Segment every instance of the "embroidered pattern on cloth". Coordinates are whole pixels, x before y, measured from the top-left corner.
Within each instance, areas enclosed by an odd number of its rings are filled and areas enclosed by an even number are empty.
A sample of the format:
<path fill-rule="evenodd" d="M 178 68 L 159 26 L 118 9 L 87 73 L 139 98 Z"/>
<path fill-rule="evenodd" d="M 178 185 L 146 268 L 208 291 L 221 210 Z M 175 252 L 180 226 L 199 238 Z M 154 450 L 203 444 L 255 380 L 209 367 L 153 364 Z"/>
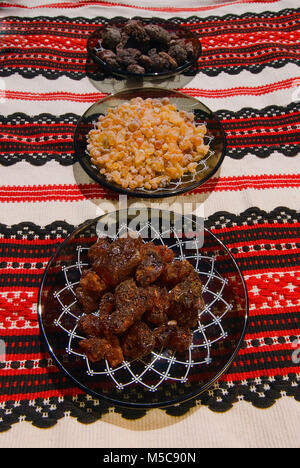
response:
<path fill-rule="evenodd" d="M 222 14 L 222 6 L 218 5 L 213 14 L 201 12 L 201 17 L 191 10 L 189 18 L 171 17 L 174 24 L 182 24 L 200 34 L 203 52 L 196 66 L 185 72 L 183 78 L 194 87 L 180 90 L 204 101 L 209 100 L 223 124 L 227 141 L 226 157 L 220 173 L 191 193 L 196 200 L 210 195 L 210 214 L 205 224 L 230 250 L 244 275 L 249 297 L 249 323 L 243 344 L 233 364 L 215 385 L 195 399 L 179 406 L 158 410 L 174 416 L 184 415 L 194 406 L 205 405 L 213 411 L 225 412 L 241 399 L 259 408 L 268 408 L 284 395 L 300 402 L 299 366 L 300 334 L 299 316 L 300 270 L 300 215 L 293 198 L 300 183 L 300 178 L 296 171 L 296 156 L 299 152 L 299 93 L 299 77 L 295 76 L 300 57 L 298 48 L 300 7 L 257 13 L 264 8 L 271 10 L 271 3 L 240 2 L 239 11 L 249 11 L 242 14 Z M 119 413 L 123 418 L 134 419 L 147 415 L 147 411 L 121 409 L 85 394 L 56 367 L 40 334 L 37 316 L 37 301 L 39 285 L 46 266 L 57 247 L 74 229 L 78 213 L 83 214 L 90 201 L 115 201 L 115 195 L 91 181 L 78 184 L 74 174 L 73 133 L 82 109 L 106 95 L 104 85 L 108 77 L 87 58 L 86 38 L 98 26 L 110 22 L 102 16 L 92 18 L 56 16 L 60 3 L 55 3 L 48 17 L 46 9 L 19 9 L 20 16 L 7 16 L 0 19 L 1 40 L 0 77 L 1 84 L 0 99 L 3 104 L 0 119 L 0 163 L 3 174 L 0 196 L 3 212 L 0 227 L 0 320 L 6 360 L 0 361 L 0 431 L 5 431 L 20 421 L 26 420 L 38 427 L 50 427 L 66 416 L 71 416 L 84 423 L 93 423 L 109 412 Z M 49 201 L 51 215 L 43 213 L 43 221 L 39 217 L 40 202 Z M 98 80 L 100 92 L 90 83 Z M 277 2 L 272 2 L 277 10 L 281 8 Z M 15 11 L 5 6 L 5 12 Z"/>
<path fill-rule="evenodd" d="M 0 131 L 2 135 L 0 142 L 1 165 L 8 166 L 23 160 L 38 167 L 53 159 L 63 166 L 72 165 L 75 161 L 73 150 L 73 135 L 76 124 L 80 116 L 70 113 L 59 116 L 55 116 L 47 113 L 34 116 L 30 116 L 23 113 L 15 113 L 6 117 L 0 116 Z M 269 106 L 263 109 L 243 108 L 237 112 L 222 110 L 216 112 L 222 123 L 226 134 L 227 146 L 226 156 L 235 159 L 240 159 L 249 153 L 259 157 L 267 157 L 275 150 L 286 156 L 294 156 L 298 153 L 300 146 L 298 126 L 300 118 L 300 103 L 292 103 L 287 106 Z"/>
<path fill-rule="evenodd" d="M 185 26 L 200 34 L 203 51 L 196 69 L 185 72 L 191 76 L 199 71 L 210 76 L 216 76 L 223 72 L 231 74 L 237 74 L 244 70 L 248 70 L 252 73 L 258 73 L 266 67 L 280 68 L 289 63 L 299 64 L 299 52 L 297 51 L 296 34 L 299 24 L 300 9 L 287 9 L 277 12 L 247 13 L 240 15 L 229 14 L 222 17 L 212 16 L 201 18 L 197 16 L 192 16 L 184 20 L 178 17 L 173 17 L 168 20 Z M 10 29 L 10 38 L 2 49 L 4 64 L 0 76 L 8 76 L 16 72 L 27 79 L 42 75 L 49 79 L 55 79 L 64 75 L 74 80 L 80 80 L 86 76 L 87 54 L 85 46 L 87 37 L 95 27 L 104 24 L 108 24 L 109 20 L 103 17 L 88 19 L 80 17 L 72 18 L 61 16 L 51 18 L 42 16 L 33 18 L 6 17 L 0 21 L 3 30 Z M 92 67 L 93 78 L 101 79 L 101 73 L 94 72 Z M 234 53 L 232 49 L 233 43 L 235 48 Z"/>
<path fill-rule="evenodd" d="M 279 207 L 269 213 L 254 207 L 238 215 L 227 212 L 215 213 L 206 220 L 206 227 L 216 234 L 232 252 L 245 277 L 250 306 L 250 319 L 242 348 L 229 371 L 210 389 L 196 399 L 176 407 L 163 410 L 172 415 L 183 414 L 196 404 L 208 405 L 212 411 L 225 411 L 242 398 L 258 407 L 268 407 L 283 395 L 289 395 L 299 400 L 299 375 L 292 357 L 295 350 L 294 344 L 300 335 L 295 332 L 300 330 L 297 299 L 293 293 L 300 288 L 299 261 L 300 215 L 295 210 Z M 5 342 L 8 359 L 0 365 L 0 372 L 11 376 L 0 384 L 1 418 L 0 430 L 5 430 L 21 419 L 31 420 L 37 426 L 46 427 L 51 426 L 67 413 L 84 422 L 93 422 L 109 411 L 118 411 L 124 417 L 137 418 L 145 415 L 146 411 L 131 411 L 117 409 L 102 401 L 83 394 L 53 363 L 39 334 L 36 305 L 39 282 L 46 264 L 60 242 L 73 231 L 74 226 L 64 222 L 55 222 L 43 227 L 29 222 L 10 226 L 0 225 L 1 245 L 0 250 L 2 274 L 0 281 L 0 315 L 2 327 L 6 330 Z M 27 291 L 21 288 L 25 284 L 29 287 Z M 19 389 L 17 395 L 13 388 Z"/>

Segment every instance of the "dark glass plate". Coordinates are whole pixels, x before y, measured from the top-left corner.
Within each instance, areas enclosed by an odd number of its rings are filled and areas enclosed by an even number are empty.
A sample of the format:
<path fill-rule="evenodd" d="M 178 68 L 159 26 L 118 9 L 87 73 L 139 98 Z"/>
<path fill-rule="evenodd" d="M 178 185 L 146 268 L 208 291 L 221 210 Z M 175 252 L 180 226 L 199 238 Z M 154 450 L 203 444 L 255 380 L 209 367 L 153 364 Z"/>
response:
<path fill-rule="evenodd" d="M 226 143 L 225 134 L 221 124 L 217 116 L 208 108 L 202 103 L 196 99 L 182 93 L 160 88 L 150 88 L 146 88 L 130 89 L 122 91 L 104 98 L 91 106 L 78 121 L 74 135 L 74 146 L 75 154 L 82 167 L 87 173 L 92 178 L 101 185 L 106 187 L 113 191 L 131 196 L 145 198 L 160 198 L 174 196 L 187 192 L 196 188 L 205 182 L 215 174 L 224 159 L 226 148 Z M 207 133 L 203 142 L 210 145 L 210 149 L 205 158 L 199 161 L 195 174 L 187 173 L 180 179 L 171 181 L 168 186 L 154 190 L 147 190 L 143 188 L 138 188 L 133 190 L 127 189 L 123 189 L 120 185 L 108 181 L 104 175 L 100 174 L 99 170 L 92 162 L 87 150 L 87 136 L 90 130 L 94 128 L 99 116 L 107 114 L 107 108 L 111 107 L 114 108 L 135 97 L 150 98 L 157 98 L 161 99 L 165 97 L 169 98 L 171 103 L 176 104 L 177 109 L 193 113 L 195 117 L 195 124 L 205 123 L 207 129 Z"/>
<path fill-rule="evenodd" d="M 121 29 L 130 18 L 118 17 L 109 20 L 108 24 L 105 24 L 98 28 L 90 34 L 87 40 L 87 51 L 90 56 L 103 70 L 120 77 L 127 78 L 134 77 L 153 80 L 154 79 L 169 78 L 178 74 L 189 68 L 196 63 L 201 55 L 201 43 L 197 34 L 189 29 L 174 22 L 172 22 L 158 18 L 143 18 L 137 17 L 131 19 L 138 19 L 143 24 L 153 24 L 161 26 L 169 32 L 175 32 L 180 39 L 184 39 L 185 43 L 191 43 L 194 51 L 193 58 L 187 61 L 183 64 L 175 69 L 162 72 L 148 72 L 143 74 L 139 74 L 118 69 L 109 65 L 97 55 L 97 50 L 101 50 L 102 46 L 102 32 L 109 26 L 115 26 Z"/>
<path fill-rule="evenodd" d="M 241 344 L 245 331 L 248 314 L 248 304 L 246 288 L 242 275 L 235 261 L 224 245 L 193 216 L 186 217 L 167 211 L 143 208 L 131 209 L 113 212 L 87 222 L 77 228 L 59 247 L 46 268 L 39 291 L 38 312 L 40 326 L 50 353 L 59 367 L 72 379 L 74 384 L 93 396 L 105 399 L 115 405 L 137 408 L 163 407 L 180 403 L 197 396 L 211 386 L 231 365 Z M 189 350 L 179 355 L 167 349 L 153 352 L 145 358 L 124 362 L 116 368 L 110 368 L 107 362 L 92 364 L 79 348 L 79 342 L 82 337 L 77 326 L 79 318 L 83 313 L 77 301 L 74 291 L 80 279 L 82 268 L 88 264 L 87 253 L 88 249 L 100 236 L 119 237 L 128 232 L 138 232 L 145 242 L 151 241 L 166 245 L 173 250 L 177 259 L 187 259 L 192 263 L 202 282 L 205 307 L 199 315 L 198 324 L 193 331 L 193 342 Z"/>

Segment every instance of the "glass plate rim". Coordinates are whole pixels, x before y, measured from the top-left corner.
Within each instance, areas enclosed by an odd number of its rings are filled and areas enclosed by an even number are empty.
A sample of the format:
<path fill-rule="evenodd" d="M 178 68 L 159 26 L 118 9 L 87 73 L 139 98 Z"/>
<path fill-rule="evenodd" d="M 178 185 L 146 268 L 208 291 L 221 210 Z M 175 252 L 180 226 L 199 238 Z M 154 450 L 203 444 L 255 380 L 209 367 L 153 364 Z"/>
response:
<path fill-rule="evenodd" d="M 80 164 L 84 171 L 96 182 L 100 185 L 105 187 L 113 192 L 137 198 L 158 199 L 176 196 L 189 192 L 199 187 L 209 180 L 218 170 L 222 163 L 225 157 L 227 148 L 227 141 L 225 131 L 221 121 L 216 113 L 211 110 L 208 106 L 201 101 L 191 96 L 188 96 L 180 91 L 157 87 L 152 87 L 149 86 L 141 88 L 139 87 L 122 90 L 104 97 L 90 105 L 80 117 L 76 124 L 73 136 L 73 146 L 76 159 Z M 186 187 L 180 188 L 176 188 L 167 192 L 161 193 L 141 192 L 135 190 L 125 189 L 112 184 L 105 179 L 105 177 L 100 177 L 91 170 L 89 166 L 84 163 L 82 153 L 79 149 L 76 137 L 79 127 L 85 116 L 93 107 L 105 102 L 105 101 L 119 96 L 124 93 L 135 93 L 146 90 L 170 93 L 178 95 L 202 105 L 219 124 L 222 136 L 223 148 L 219 160 L 212 170 L 203 178 L 200 180 L 192 183 Z"/>
<path fill-rule="evenodd" d="M 200 388 L 189 393 L 184 396 L 161 403 L 157 402 L 153 403 L 133 403 L 120 401 L 105 395 L 102 393 L 98 393 L 90 389 L 85 385 L 81 383 L 67 371 L 57 357 L 50 344 L 43 325 L 41 305 L 43 287 L 50 267 L 55 258 L 68 242 L 72 236 L 99 220 L 105 216 L 108 216 L 112 213 L 106 213 L 93 219 L 87 220 L 76 227 L 56 249 L 54 253 L 49 260 L 41 279 L 38 295 L 37 311 L 40 330 L 48 349 L 49 354 L 53 359 L 59 369 L 68 376 L 73 383 L 87 394 L 99 399 L 102 398 L 108 403 L 113 404 L 114 406 L 132 409 L 141 409 L 164 408 L 177 405 L 188 401 L 200 395 L 213 385 L 226 371 L 231 365 L 241 347 L 247 328 L 249 317 L 249 299 L 246 284 L 242 273 L 236 261 L 231 253 L 224 243 L 214 234 L 208 229 L 204 227 L 204 230 L 210 234 L 222 247 L 230 257 L 238 273 L 242 283 L 245 297 L 245 308 L 244 321 L 239 340 L 231 356 L 221 370 L 211 379 Z M 188 215 L 189 219 L 196 219 L 195 215 Z M 157 208 L 157 211 L 168 211 Z M 146 208 L 146 210 L 151 210 L 151 208 Z"/>
<path fill-rule="evenodd" d="M 169 70 L 164 72 L 154 72 L 139 74 L 133 72 L 123 71 L 118 70 L 115 68 L 110 66 L 104 61 L 99 58 L 88 45 L 90 38 L 99 31 L 103 29 L 103 25 L 96 28 L 88 35 L 86 43 L 86 48 L 88 53 L 96 63 L 102 66 L 106 70 L 110 72 L 115 75 L 123 77 L 129 77 L 142 79 L 145 78 L 161 78 L 173 76 L 180 73 L 189 68 L 195 64 L 202 54 L 202 45 L 198 34 L 193 31 L 189 31 L 186 27 L 181 25 L 177 25 L 178 29 L 180 29 L 189 33 L 193 36 L 195 40 L 198 40 L 199 46 L 199 50 L 195 57 L 183 65 L 180 66 L 173 70 Z M 171 23 L 171 21 L 167 19 L 156 17 L 150 17 L 150 18 L 138 16 L 131 17 L 129 18 L 121 16 L 116 16 L 108 20 L 108 25 L 113 24 L 121 20 L 131 20 L 135 19 L 140 20 L 144 22 L 151 23 Z"/>

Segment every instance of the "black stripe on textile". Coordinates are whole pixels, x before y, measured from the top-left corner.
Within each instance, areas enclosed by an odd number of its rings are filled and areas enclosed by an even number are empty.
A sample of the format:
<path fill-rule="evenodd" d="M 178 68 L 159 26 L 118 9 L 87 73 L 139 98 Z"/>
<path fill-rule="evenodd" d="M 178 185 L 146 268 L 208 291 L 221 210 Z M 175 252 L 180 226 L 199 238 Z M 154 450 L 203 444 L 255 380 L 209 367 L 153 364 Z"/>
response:
<path fill-rule="evenodd" d="M 73 136 L 76 124 L 80 116 L 72 113 L 56 116 L 46 113 L 34 116 L 30 116 L 23 113 L 15 113 L 6 117 L 0 115 L 0 165 L 9 166 L 23 160 L 33 165 L 38 166 L 42 165 L 49 161 L 54 160 L 63 166 L 75 164 L 75 159 L 73 149 Z M 226 156 L 238 160 L 248 154 L 253 154 L 259 157 L 266 157 L 275 151 L 288 156 L 295 156 L 300 151 L 300 134 L 298 128 L 300 117 L 300 103 L 295 102 L 285 106 L 268 106 L 262 109 L 243 108 L 236 112 L 224 110 L 215 111 L 223 125 L 226 134 L 227 144 Z M 236 136 L 234 132 L 239 132 Z"/>
<path fill-rule="evenodd" d="M 287 22 L 289 27 L 294 25 L 300 17 L 300 8 L 287 8 L 277 12 L 269 11 L 264 11 L 260 13 L 249 12 L 238 15 L 231 13 L 222 16 L 212 15 L 205 17 L 201 17 L 193 15 L 184 19 L 185 24 L 191 29 L 194 23 L 201 24 L 204 28 L 207 22 L 209 27 L 220 27 L 224 29 L 226 26 L 231 31 L 236 24 L 236 31 L 240 31 L 240 25 L 251 28 L 256 27 L 261 23 L 267 27 L 270 22 L 270 28 L 273 29 L 272 24 L 279 25 Z M 72 30 L 75 31 L 83 29 L 89 32 L 93 30 L 94 26 L 99 26 L 103 24 L 109 24 L 110 19 L 100 16 L 94 17 L 90 19 L 85 17 L 68 17 L 62 15 L 54 17 L 45 16 L 31 17 L 9 16 L 1 18 L 2 23 L 6 24 L 10 22 L 16 27 L 17 32 L 21 30 L 25 32 L 24 26 L 24 22 L 34 27 L 39 31 L 42 23 L 45 28 L 53 29 L 62 27 L 61 23 Z M 183 21 L 183 17 L 174 17 L 169 19 L 180 25 Z M 228 25 L 220 24 L 221 20 Z M 288 22 L 285 17 L 291 17 Z M 140 15 L 135 18 L 142 18 Z"/>
<path fill-rule="evenodd" d="M 270 240 L 294 237 L 298 230 L 298 225 L 286 227 L 285 223 L 292 224 L 300 223 L 300 213 L 296 210 L 291 209 L 282 205 L 268 212 L 257 207 L 252 207 L 239 214 L 231 213 L 227 211 L 219 211 L 205 219 L 205 225 L 208 229 L 215 230 L 237 227 L 243 227 L 243 229 L 237 229 L 239 238 L 236 237 L 234 231 L 220 232 L 217 236 L 223 236 L 224 242 L 228 243 L 235 242 L 241 242 L 245 240 L 243 236 L 245 232 L 250 242 L 250 233 L 255 233 L 254 239 L 265 239 Z M 32 222 L 21 222 L 17 224 L 9 226 L 0 223 L 0 234 L 3 239 L 12 239 L 11 245 L 13 246 L 13 239 L 20 240 L 29 241 L 35 240 L 33 256 L 39 255 L 41 249 L 45 249 L 44 245 L 40 247 L 37 241 L 46 239 L 53 240 L 58 240 L 63 239 L 69 235 L 74 230 L 75 226 L 70 224 L 65 221 L 55 221 L 47 225 L 40 226 Z M 29 246 L 18 245 L 18 249 L 21 249 L 22 254 L 28 254 Z M 4 242 L 1 246 L 4 257 L 7 252 Z M 275 227 L 264 227 L 263 224 L 276 224 Z M 255 228 L 247 229 L 247 226 L 255 226 Z M 52 249 L 52 244 L 46 247 Z M 278 228 L 277 224 L 283 225 Z"/>

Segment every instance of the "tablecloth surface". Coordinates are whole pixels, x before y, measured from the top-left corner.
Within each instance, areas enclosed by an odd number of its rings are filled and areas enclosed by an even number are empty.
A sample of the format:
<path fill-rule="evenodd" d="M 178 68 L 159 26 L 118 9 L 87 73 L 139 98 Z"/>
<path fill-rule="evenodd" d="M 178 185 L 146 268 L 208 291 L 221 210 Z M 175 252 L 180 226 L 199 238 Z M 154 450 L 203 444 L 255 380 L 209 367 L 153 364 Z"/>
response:
<path fill-rule="evenodd" d="M 299 447 L 299 306 L 300 300 L 299 129 L 300 75 L 299 71 L 300 9 L 296 0 L 194 0 L 166 2 L 158 0 L 134 2 L 24 0 L 0 1 L 0 61 L 0 164 L 0 211 L 0 323 L 1 339 L 0 388 L 0 447 L 40 446 L 53 447 Z M 203 52 L 195 68 L 161 84 L 199 99 L 218 115 L 226 132 L 227 150 L 222 166 L 212 179 L 191 193 L 162 201 L 169 209 L 184 202 L 200 204 L 204 210 L 205 226 L 218 236 L 232 253 L 244 276 L 249 298 L 249 322 L 242 346 L 233 364 L 216 384 L 195 399 L 176 407 L 138 411 L 117 408 L 80 390 L 56 367 L 41 337 L 37 316 L 38 289 L 45 267 L 59 244 L 81 223 L 116 207 L 117 201 L 111 192 L 98 186 L 83 170 L 75 159 L 72 144 L 76 121 L 90 105 L 105 96 L 131 85 L 124 80 L 100 75 L 87 57 L 85 41 L 92 30 L 116 16 L 160 17 L 183 24 L 200 34 Z"/>

